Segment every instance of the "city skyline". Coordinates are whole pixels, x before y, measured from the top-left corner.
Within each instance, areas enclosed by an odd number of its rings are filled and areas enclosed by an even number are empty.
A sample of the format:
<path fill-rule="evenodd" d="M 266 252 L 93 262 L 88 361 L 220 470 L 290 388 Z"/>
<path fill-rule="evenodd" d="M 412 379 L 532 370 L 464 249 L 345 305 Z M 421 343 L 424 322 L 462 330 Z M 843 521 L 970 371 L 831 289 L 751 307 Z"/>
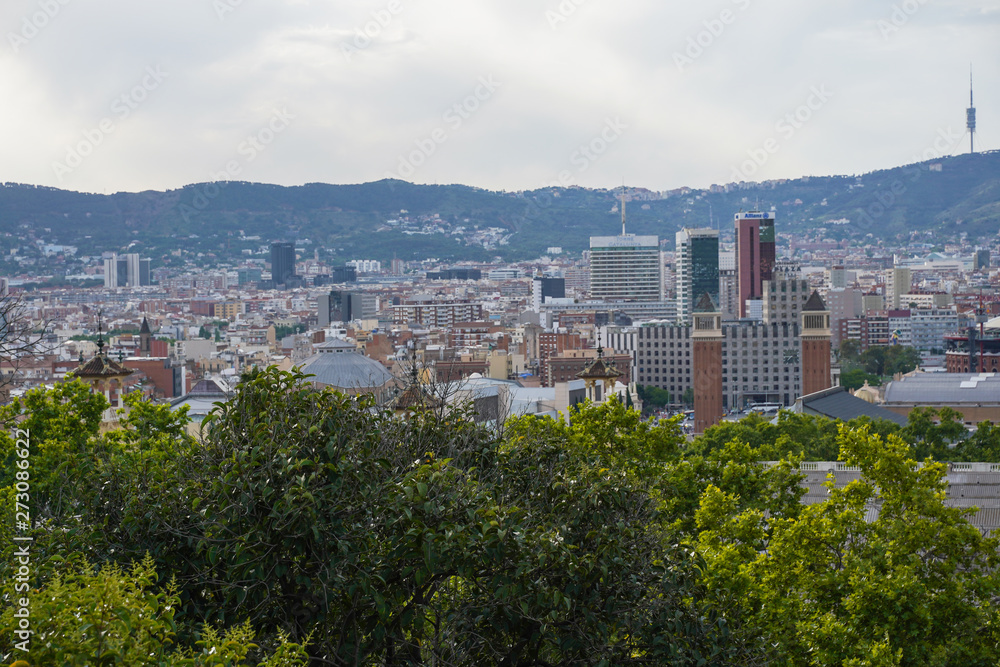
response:
<path fill-rule="evenodd" d="M 0 51 L 0 89 L 10 101 L 0 113 L 9 132 L 0 180 L 92 192 L 163 190 L 209 180 L 243 180 L 281 184 L 366 182 L 393 176 L 419 183 L 461 183 L 493 189 L 533 189 L 551 184 L 609 188 L 622 180 L 651 190 L 796 176 L 861 173 L 969 150 L 965 128 L 969 63 L 975 67 L 978 151 L 996 148 L 1000 97 L 991 84 L 999 72 L 994 30 L 1000 16 L 1000 3 L 853 2 L 819 6 L 734 0 L 713 6 L 641 3 L 625 6 L 570 0 L 546 3 L 487 3 L 465 6 L 352 1 L 336 8 L 297 1 L 262 7 L 238 0 L 186 1 L 150 7 L 99 2 L 81 5 L 63 0 L 14 0 L 0 9 L 8 43 Z"/>

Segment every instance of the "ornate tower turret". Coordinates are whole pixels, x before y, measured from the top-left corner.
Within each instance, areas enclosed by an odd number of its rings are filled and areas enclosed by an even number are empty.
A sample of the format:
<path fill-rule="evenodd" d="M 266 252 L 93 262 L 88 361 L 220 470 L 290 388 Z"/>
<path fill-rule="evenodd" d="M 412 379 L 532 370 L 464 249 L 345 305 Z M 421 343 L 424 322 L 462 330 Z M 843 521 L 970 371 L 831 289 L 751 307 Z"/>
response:
<path fill-rule="evenodd" d="M 127 377 L 133 374 L 133 370 L 123 366 L 121 360 L 116 361 L 108 356 L 104 350 L 103 333 L 99 331 L 97 343 L 98 351 L 96 355 L 88 361 L 84 362 L 81 354 L 81 364 L 72 374 L 87 383 L 95 393 L 103 393 L 108 402 L 112 402 L 112 389 L 117 393 L 117 409 L 124 409 L 123 398 L 125 389 L 124 382 Z M 113 404 L 106 412 L 103 418 L 103 422 L 113 422 L 118 420 L 116 408 Z"/>
<path fill-rule="evenodd" d="M 600 403 L 604 401 L 613 388 L 615 382 L 622 374 L 613 364 L 605 361 L 603 357 L 603 348 L 598 338 L 597 358 L 582 371 L 576 374 L 578 378 L 585 380 L 587 397 L 594 403 Z"/>

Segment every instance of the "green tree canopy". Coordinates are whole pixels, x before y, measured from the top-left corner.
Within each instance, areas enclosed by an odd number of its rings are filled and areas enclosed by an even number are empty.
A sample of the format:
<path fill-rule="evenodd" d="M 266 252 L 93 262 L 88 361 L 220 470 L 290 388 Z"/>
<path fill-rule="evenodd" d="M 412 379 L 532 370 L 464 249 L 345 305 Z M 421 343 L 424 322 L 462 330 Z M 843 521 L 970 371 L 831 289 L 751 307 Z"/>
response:
<path fill-rule="evenodd" d="M 830 500 L 804 509 L 798 517 L 766 519 L 760 511 L 736 513 L 738 498 L 712 486 L 703 494 L 697 520 L 701 532 L 697 540 L 709 566 L 708 585 L 747 617 L 747 632 L 758 633 L 772 650 L 775 663 L 794 665 L 993 665 L 998 661 L 998 612 L 992 601 L 999 591 L 997 539 L 984 537 L 966 520 L 970 510 L 944 506 L 944 465 L 932 464 L 919 468 L 909 456 L 909 446 L 894 434 L 884 439 L 863 428 L 841 427 L 839 439 L 843 461 L 860 469 L 861 477 L 838 489 L 830 483 Z"/>

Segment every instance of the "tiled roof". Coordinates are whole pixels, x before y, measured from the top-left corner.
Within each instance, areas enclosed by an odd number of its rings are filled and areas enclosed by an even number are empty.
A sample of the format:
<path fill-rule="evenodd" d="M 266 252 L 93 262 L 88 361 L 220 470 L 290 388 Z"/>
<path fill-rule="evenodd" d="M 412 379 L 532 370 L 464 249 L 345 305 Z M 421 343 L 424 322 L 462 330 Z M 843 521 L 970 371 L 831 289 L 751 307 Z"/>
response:
<path fill-rule="evenodd" d="M 967 373 L 920 373 L 892 382 L 887 386 L 885 396 L 886 403 L 905 405 L 959 405 L 963 404 L 980 405 L 995 405 L 1000 403 L 1000 374 L 990 373 L 971 374 Z"/>
<path fill-rule="evenodd" d="M 599 356 L 595 361 L 582 371 L 576 374 L 576 377 L 583 379 L 614 379 L 619 377 L 623 374 L 612 365 L 607 363 Z"/>
<path fill-rule="evenodd" d="M 124 366 L 102 354 L 99 354 L 77 368 L 74 372 L 75 376 L 81 378 L 124 377 L 132 374 L 134 371 L 125 367 Z"/>
<path fill-rule="evenodd" d="M 802 312 L 807 312 L 826 311 L 827 309 L 821 297 L 817 291 L 813 291 L 813 292 L 802 308 Z"/>
<path fill-rule="evenodd" d="M 703 292 L 701 296 L 698 299 L 693 308 L 694 312 L 709 313 L 717 312 L 718 309 L 711 296 L 708 292 Z"/>
<path fill-rule="evenodd" d="M 833 419 L 847 421 L 861 416 L 892 421 L 902 426 L 907 425 L 907 418 L 881 407 L 854 396 L 842 387 L 835 387 L 801 397 L 802 412 L 815 413 Z"/>

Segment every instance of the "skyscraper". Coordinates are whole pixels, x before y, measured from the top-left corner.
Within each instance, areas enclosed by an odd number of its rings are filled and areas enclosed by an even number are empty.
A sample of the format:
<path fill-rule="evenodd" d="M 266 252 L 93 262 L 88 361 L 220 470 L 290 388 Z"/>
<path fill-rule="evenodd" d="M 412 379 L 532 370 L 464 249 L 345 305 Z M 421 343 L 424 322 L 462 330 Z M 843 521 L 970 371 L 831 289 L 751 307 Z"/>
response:
<path fill-rule="evenodd" d="M 659 242 L 657 236 L 640 236 L 627 234 L 620 236 L 598 236 L 590 238 L 590 262 L 591 298 L 609 301 L 657 301 L 662 298 Z"/>
<path fill-rule="evenodd" d="M 333 290 L 328 294 L 317 297 L 318 315 L 318 324 L 323 328 L 335 322 L 349 322 L 356 319 L 361 319 L 364 313 L 363 302 L 363 297 L 361 293 Z"/>
<path fill-rule="evenodd" d="M 891 308 L 897 310 L 909 304 L 903 304 L 902 297 L 907 294 L 911 291 L 912 277 L 911 268 L 897 267 L 889 270 L 886 283 L 887 301 Z"/>
<path fill-rule="evenodd" d="M 589 258 L 590 276 L 590 293 L 592 298 L 607 301 L 645 302 L 662 300 L 663 296 L 661 252 L 660 254 L 658 236 L 638 236 L 626 233 L 625 189 L 623 184 L 620 206 L 622 227 L 622 236 L 607 236 L 591 237 Z"/>
<path fill-rule="evenodd" d="M 690 323 L 695 302 L 706 292 L 717 306 L 720 301 L 719 242 L 719 231 L 708 228 L 685 228 L 676 233 L 675 263 L 676 267 L 677 318 L 679 323 Z"/>
<path fill-rule="evenodd" d="M 532 309 L 538 311 L 547 298 L 565 298 L 565 278 L 535 276 L 532 282 Z"/>
<path fill-rule="evenodd" d="M 746 300 L 751 299 L 762 299 L 762 281 L 771 279 L 776 256 L 775 249 L 774 212 L 739 212 L 735 216 L 736 250 L 736 262 L 738 281 L 739 314 L 742 318 L 747 316 Z"/>
<path fill-rule="evenodd" d="M 130 253 L 122 255 L 115 254 L 104 260 L 104 279 L 106 288 L 114 288 L 148 286 L 151 284 L 150 259 L 141 259 L 138 253 Z"/>
<path fill-rule="evenodd" d="M 283 284 L 291 277 L 295 275 L 295 248 L 293 243 L 281 242 L 275 242 L 271 244 L 271 254 L 272 280 L 275 286 Z"/>

